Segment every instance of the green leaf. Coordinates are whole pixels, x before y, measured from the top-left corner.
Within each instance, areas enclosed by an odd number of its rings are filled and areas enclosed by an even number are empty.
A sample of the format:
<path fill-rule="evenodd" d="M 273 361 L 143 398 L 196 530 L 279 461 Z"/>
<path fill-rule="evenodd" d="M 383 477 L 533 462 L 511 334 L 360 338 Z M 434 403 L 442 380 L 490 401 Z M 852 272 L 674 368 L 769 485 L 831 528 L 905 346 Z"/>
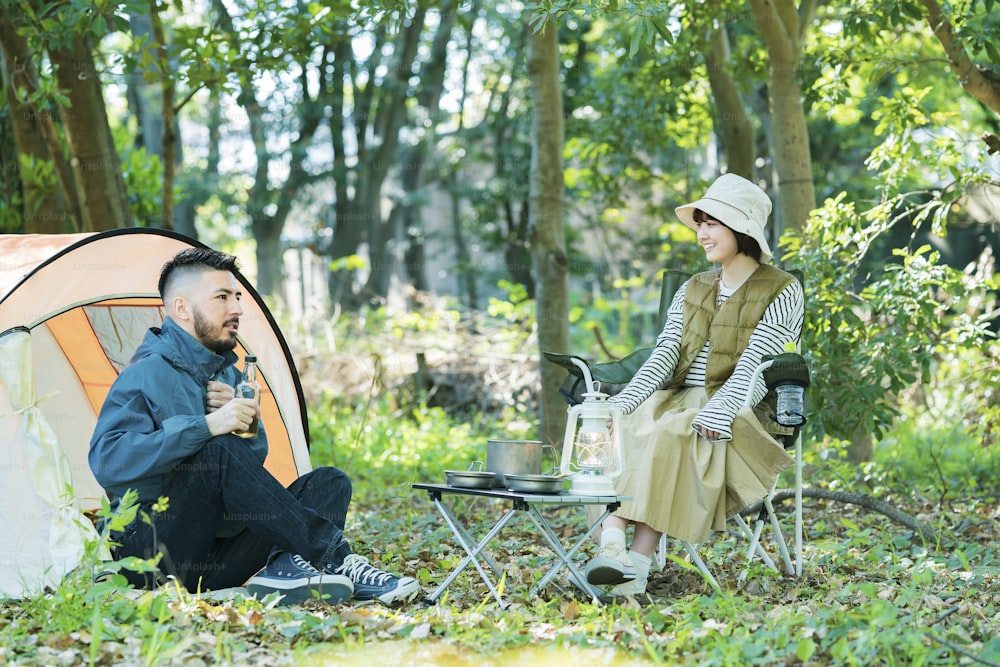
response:
<path fill-rule="evenodd" d="M 634 57 L 638 51 L 640 46 L 641 40 L 641 27 L 634 32 L 630 39 L 629 57 Z"/>
<path fill-rule="evenodd" d="M 674 35 L 663 25 L 662 21 L 655 19 L 651 19 L 651 23 L 656 32 L 670 45 L 674 45 Z"/>
<path fill-rule="evenodd" d="M 816 649 L 814 641 L 810 638 L 804 638 L 798 642 L 796 650 L 796 656 L 800 662 L 807 663 L 814 654 Z"/>
<path fill-rule="evenodd" d="M 915 3 L 907 2 L 902 2 L 902 12 L 908 17 L 916 21 L 923 21 L 925 18 L 925 12 L 920 6 Z"/>
<path fill-rule="evenodd" d="M 995 42 L 991 40 L 986 40 L 984 44 L 985 49 L 990 60 L 994 65 L 1000 65 L 1000 51 Z"/>
<path fill-rule="evenodd" d="M 859 531 L 859 526 L 855 523 L 849 519 L 845 518 L 841 518 L 840 523 L 844 526 L 855 531 Z"/>

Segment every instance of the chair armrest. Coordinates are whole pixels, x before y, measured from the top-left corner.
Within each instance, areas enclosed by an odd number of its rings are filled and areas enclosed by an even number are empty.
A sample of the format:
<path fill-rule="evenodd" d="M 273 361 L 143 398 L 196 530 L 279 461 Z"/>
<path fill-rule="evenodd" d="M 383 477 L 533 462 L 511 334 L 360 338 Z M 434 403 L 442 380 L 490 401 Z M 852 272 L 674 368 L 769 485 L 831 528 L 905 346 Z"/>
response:
<path fill-rule="evenodd" d="M 546 360 L 562 367 L 576 377 L 582 377 L 582 373 L 578 366 L 574 363 L 574 359 L 580 361 L 589 366 L 591 365 L 583 358 L 576 355 L 544 351 L 541 353 Z"/>
<path fill-rule="evenodd" d="M 595 380 L 608 384 L 627 384 L 651 355 L 653 347 L 649 346 L 635 351 L 620 360 L 590 364 L 591 373 Z"/>
<path fill-rule="evenodd" d="M 548 352 L 541 353 L 545 359 L 562 367 L 575 377 L 582 377 L 582 373 L 579 367 L 574 363 L 574 359 L 578 360 L 587 365 L 590 370 L 593 379 L 604 384 L 623 385 L 628 383 L 651 354 L 653 346 L 638 349 L 620 360 L 596 363 L 592 363 L 576 355 Z"/>

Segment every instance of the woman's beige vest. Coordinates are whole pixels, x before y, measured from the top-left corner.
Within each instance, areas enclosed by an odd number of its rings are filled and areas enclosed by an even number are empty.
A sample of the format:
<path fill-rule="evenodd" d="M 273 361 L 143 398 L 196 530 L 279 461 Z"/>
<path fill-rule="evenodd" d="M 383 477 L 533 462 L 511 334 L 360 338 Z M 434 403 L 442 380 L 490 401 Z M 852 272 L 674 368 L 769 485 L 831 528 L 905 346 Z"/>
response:
<path fill-rule="evenodd" d="M 765 310 L 774 300 L 796 277 L 767 264 L 762 264 L 726 301 L 721 307 L 717 307 L 718 297 L 718 271 L 699 273 L 690 279 L 686 288 L 679 358 L 671 381 L 666 387 L 671 388 L 683 386 L 688 370 L 708 340 L 709 344 L 706 373 L 706 392 L 710 398 L 729 378 Z"/>

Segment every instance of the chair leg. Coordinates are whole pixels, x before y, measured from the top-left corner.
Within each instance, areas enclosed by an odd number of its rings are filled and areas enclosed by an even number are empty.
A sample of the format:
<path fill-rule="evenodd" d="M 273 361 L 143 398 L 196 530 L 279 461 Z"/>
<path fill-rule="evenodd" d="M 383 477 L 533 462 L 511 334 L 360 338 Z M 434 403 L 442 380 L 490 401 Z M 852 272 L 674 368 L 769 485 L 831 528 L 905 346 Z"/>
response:
<path fill-rule="evenodd" d="M 803 557 L 802 553 L 804 540 L 802 494 L 803 484 L 802 437 L 800 429 L 795 441 L 795 506 L 794 510 L 795 518 L 795 533 L 794 538 L 795 560 L 795 577 L 801 577 L 803 573 Z"/>
<path fill-rule="evenodd" d="M 774 511 L 770 495 L 763 500 L 774 534 L 774 538 L 778 545 L 785 567 L 787 573 L 791 575 L 795 575 L 795 569 L 792 564 L 789 554 L 788 548 L 779 522 Z"/>
<path fill-rule="evenodd" d="M 747 565 L 738 577 L 738 585 L 742 586 L 748 576 L 750 563 L 752 562 L 755 556 L 759 556 L 768 568 L 777 571 L 776 565 L 760 544 L 760 539 L 764 525 L 763 518 L 758 518 L 755 522 L 754 528 L 752 531 L 742 516 L 737 515 L 732 518 L 739 526 L 745 535 L 750 541 L 746 554 Z"/>
<path fill-rule="evenodd" d="M 721 591 L 720 586 L 704 562 L 699 555 L 695 546 L 689 542 L 684 541 L 682 543 L 687 553 L 698 569 L 709 582 L 715 591 Z"/>
<path fill-rule="evenodd" d="M 803 473 L 802 454 L 802 437 L 801 431 L 796 435 L 795 448 L 794 528 L 793 542 L 794 552 L 794 564 L 789 552 L 788 545 L 786 541 L 779 521 L 773 507 L 772 498 L 777 482 L 768 496 L 762 500 L 770 521 L 782 558 L 787 573 L 797 578 L 802 576 L 803 568 L 803 557 L 802 553 L 804 538 L 802 495 L 802 477 Z"/>
<path fill-rule="evenodd" d="M 657 547 L 654 552 L 654 561 L 661 572 L 666 568 L 666 549 L 667 541 L 666 534 L 661 534 Z"/>

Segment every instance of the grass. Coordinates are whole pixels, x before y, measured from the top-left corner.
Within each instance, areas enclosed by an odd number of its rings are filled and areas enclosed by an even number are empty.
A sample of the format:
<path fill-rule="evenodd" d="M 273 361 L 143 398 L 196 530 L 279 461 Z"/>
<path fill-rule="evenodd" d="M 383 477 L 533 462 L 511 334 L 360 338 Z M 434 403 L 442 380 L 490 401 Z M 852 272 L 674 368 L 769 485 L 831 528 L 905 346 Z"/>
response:
<path fill-rule="evenodd" d="M 333 664 L 363 647 L 377 655 L 379 644 L 415 646 L 443 645 L 464 647 L 465 664 L 486 664 L 505 651 L 527 647 L 556 647 L 562 650 L 607 650 L 634 661 L 728 665 L 757 664 L 1000 664 L 997 548 L 987 507 L 955 498 L 952 509 L 925 515 L 939 525 L 977 524 L 940 545 L 924 545 L 883 517 L 844 506 L 812 504 L 807 508 L 808 540 L 806 576 L 793 580 L 758 569 L 754 580 L 763 584 L 753 591 L 733 589 L 737 571 L 731 538 L 716 539 L 704 551 L 725 589 L 714 595 L 689 572 L 674 573 L 687 584 L 680 592 L 649 605 L 596 606 L 550 590 L 544 598 L 526 598 L 544 552 L 532 534 L 515 523 L 495 553 L 508 571 L 506 595 L 514 604 L 500 613 L 476 579 L 462 575 L 441 605 L 390 610 L 374 606 L 330 608 L 319 602 L 296 608 L 270 608 L 252 599 L 212 603 L 181 592 L 135 594 L 115 588 L 91 589 L 79 579 L 16 604 L 4 603 L 0 617 L 0 657 L 10 664 L 177 664 L 195 659 L 228 664 Z M 373 423 L 392 423 L 392 434 L 375 428 L 363 451 L 354 451 L 356 502 L 350 528 L 357 549 L 391 570 L 416 573 L 428 589 L 436 585 L 460 557 L 429 503 L 407 485 L 465 461 L 483 435 L 430 409 L 419 409 L 406 420 L 386 413 L 387 404 L 376 402 Z M 551 517 L 558 530 L 572 531 L 580 518 L 564 512 Z M 465 513 L 470 521 L 491 519 L 490 507 L 473 503 Z M 335 453 L 321 446 L 314 453 L 318 465 Z M 332 444 L 345 436 L 333 430 L 319 439 Z M 347 410 L 329 423 L 348 424 Z"/>
<path fill-rule="evenodd" d="M 329 606 L 319 601 L 288 608 L 241 598 L 214 601 L 180 591 L 136 592 L 110 583 L 94 586 L 84 571 L 58 587 L 19 601 L 0 602 L 0 664 L 310 664 L 547 664 L 551 663 L 751 665 L 1000 665 L 1000 585 L 997 538 L 997 450 L 967 438 L 947 414 L 935 420 L 916 410 L 876 448 L 877 459 L 862 468 L 821 453 L 837 449 L 809 447 L 810 483 L 878 496 L 934 527 L 941 540 L 929 545 L 879 514 L 841 503 L 806 501 L 806 573 L 796 580 L 754 565 L 747 588 L 734 587 L 743 562 L 736 537 L 720 533 L 702 551 L 724 589 L 716 594 L 696 574 L 671 560 L 652 604 L 595 605 L 550 585 L 540 598 L 526 596 L 550 555 L 524 521 L 513 521 L 492 552 L 505 570 L 504 593 L 511 606 L 501 612 L 476 577 L 460 575 L 440 604 L 430 607 Z M 309 378 L 313 463 L 348 469 L 356 487 L 348 531 L 355 549 L 386 569 L 416 575 L 427 591 L 438 585 L 462 555 L 426 497 L 409 489 L 412 482 L 441 480 L 445 469 L 460 468 L 485 455 L 485 440 L 499 435 L 530 437 L 530 419 L 509 404 L 493 411 L 452 413 L 429 405 L 406 382 L 406 363 L 384 363 L 375 388 L 361 378 L 345 393 L 350 374 L 315 365 Z M 469 502 L 460 510 L 470 525 L 494 521 L 496 509 L 487 502 Z M 582 515 L 568 510 L 548 511 L 557 532 L 569 535 L 581 529 Z M 376 340 L 369 344 L 388 350 L 392 345 Z M 342 350 L 355 360 L 367 355 Z M 438 336 L 436 345 L 455 346 Z"/>

